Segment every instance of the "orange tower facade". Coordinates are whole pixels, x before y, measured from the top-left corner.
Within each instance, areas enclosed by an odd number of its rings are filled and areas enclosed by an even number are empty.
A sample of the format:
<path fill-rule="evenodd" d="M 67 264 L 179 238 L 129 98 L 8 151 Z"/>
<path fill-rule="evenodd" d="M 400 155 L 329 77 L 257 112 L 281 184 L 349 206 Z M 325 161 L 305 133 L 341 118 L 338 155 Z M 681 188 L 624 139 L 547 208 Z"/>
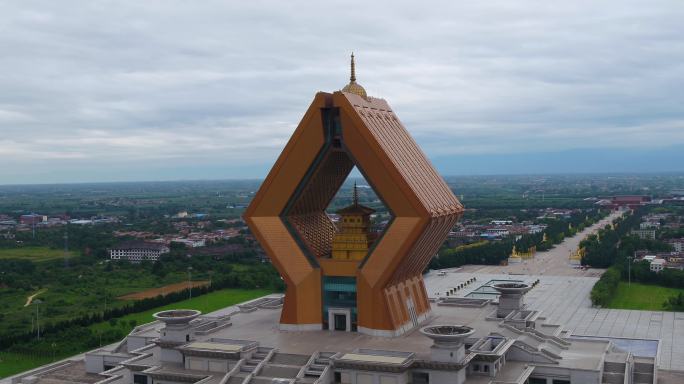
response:
<path fill-rule="evenodd" d="M 246 222 L 286 282 L 286 294 L 280 322 L 282 329 L 298 330 L 331 329 L 385 336 L 398 335 L 416 326 L 429 315 L 430 307 L 422 277 L 422 272 L 462 213 L 463 207 L 406 130 L 385 100 L 367 97 L 365 90 L 356 82 L 353 59 L 351 82 L 341 91 L 330 93 L 319 92 L 244 214 Z M 349 218 L 362 220 L 341 225 L 340 232 L 324 211 L 355 165 L 391 213 L 392 219 L 377 241 L 353 253 L 354 244 L 363 244 L 364 213 L 350 207 Z"/>

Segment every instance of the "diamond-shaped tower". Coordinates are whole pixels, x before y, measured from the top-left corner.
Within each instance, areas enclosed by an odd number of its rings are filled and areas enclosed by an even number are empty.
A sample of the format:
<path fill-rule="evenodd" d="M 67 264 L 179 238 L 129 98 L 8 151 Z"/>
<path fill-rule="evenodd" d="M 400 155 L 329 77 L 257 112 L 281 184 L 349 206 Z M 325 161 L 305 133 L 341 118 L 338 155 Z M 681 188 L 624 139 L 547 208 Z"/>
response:
<path fill-rule="evenodd" d="M 365 90 L 356 81 L 353 55 L 351 82 L 341 91 L 330 93 L 319 92 L 244 214 L 244 218 L 287 284 L 285 299 L 280 321 L 281 330 L 316 330 L 325 329 L 360 332 L 380 336 L 396 336 L 419 325 L 430 313 L 430 306 L 421 274 L 463 211 L 463 207 L 420 149 L 385 100 L 368 97 Z M 390 211 L 392 218 L 385 230 L 362 257 L 333 257 L 333 240 L 339 230 L 324 211 L 355 165 Z"/>

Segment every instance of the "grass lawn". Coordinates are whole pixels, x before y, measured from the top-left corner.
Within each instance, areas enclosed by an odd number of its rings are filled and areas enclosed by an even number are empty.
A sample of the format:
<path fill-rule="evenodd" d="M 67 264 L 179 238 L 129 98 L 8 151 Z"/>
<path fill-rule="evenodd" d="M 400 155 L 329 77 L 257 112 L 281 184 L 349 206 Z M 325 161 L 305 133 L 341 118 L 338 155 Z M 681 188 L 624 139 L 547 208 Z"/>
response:
<path fill-rule="evenodd" d="M 229 306 L 253 299 L 272 293 L 272 291 L 264 289 L 223 289 L 205 295 L 159 307 L 143 312 L 127 315 L 117 319 L 115 327 L 111 326 L 109 322 L 96 323 L 89 327 L 95 332 L 101 332 L 113 328 L 118 328 L 126 335 L 132 328 L 128 322 L 134 320 L 140 325 L 153 321 L 152 314 L 159 311 L 171 309 L 193 309 L 208 313 Z M 5 352 L 0 352 L 0 378 L 16 374 L 52 362 L 52 358 L 41 357 Z M 57 354 L 56 360 L 70 357 Z"/>
<path fill-rule="evenodd" d="M 65 258 L 64 257 L 64 250 L 54 249 L 46 247 L 18 247 L 16 248 L 8 248 L 0 249 L 0 259 L 20 259 L 29 260 L 35 262 L 39 262 Z M 69 251 L 69 257 L 74 256 L 74 252 Z"/>
<path fill-rule="evenodd" d="M 153 313 L 165 310 L 174 309 L 194 309 L 206 313 L 212 312 L 225 307 L 240 303 L 272 293 L 272 291 L 264 289 L 224 289 L 194 298 L 174 303 L 159 307 L 143 312 L 131 314 L 118 318 L 116 328 L 121 329 L 127 334 L 132 328 L 129 324 L 130 320 L 135 320 L 137 325 L 141 325 L 153 321 Z M 95 331 L 102 331 L 113 327 L 108 322 L 102 322 L 89 326 Z"/>
<path fill-rule="evenodd" d="M 53 362 L 52 358 L 45 357 L 29 356 L 22 354 L 7 352 L 0 352 L 0 379 L 17 373 L 32 369 L 39 366 Z M 61 356 L 57 356 L 58 359 Z"/>
<path fill-rule="evenodd" d="M 637 283 L 633 283 L 629 287 L 627 282 L 620 282 L 618 288 L 614 297 L 608 306 L 610 308 L 644 310 L 664 310 L 663 303 L 669 298 L 684 290 Z"/>

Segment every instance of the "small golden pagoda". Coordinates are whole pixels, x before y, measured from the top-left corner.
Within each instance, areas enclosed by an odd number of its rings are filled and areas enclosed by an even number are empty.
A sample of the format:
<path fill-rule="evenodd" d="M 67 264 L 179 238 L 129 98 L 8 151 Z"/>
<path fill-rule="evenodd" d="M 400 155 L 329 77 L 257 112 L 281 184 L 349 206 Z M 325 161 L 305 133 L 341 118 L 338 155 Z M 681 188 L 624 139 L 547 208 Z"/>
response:
<path fill-rule="evenodd" d="M 376 211 L 373 209 L 359 204 L 357 187 L 355 183 L 353 191 L 353 204 L 335 212 L 340 215 L 340 220 L 338 224 L 338 232 L 334 235 L 332 245 L 332 259 L 339 260 L 347 260 L 358 261 L 362 260 L 367 256 L 372 240 L 370 229 L 370 215 Z"/>

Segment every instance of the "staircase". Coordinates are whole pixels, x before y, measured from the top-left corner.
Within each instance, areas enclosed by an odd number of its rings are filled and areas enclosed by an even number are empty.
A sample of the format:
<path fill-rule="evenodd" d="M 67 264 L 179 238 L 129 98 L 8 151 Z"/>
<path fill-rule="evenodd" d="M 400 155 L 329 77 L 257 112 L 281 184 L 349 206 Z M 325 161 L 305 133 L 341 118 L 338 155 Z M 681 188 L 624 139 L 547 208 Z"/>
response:
<path fill-rule="evenodd" d="M 604 361 L 604 366 L 602 380 L 602 384 L 625 384 L 625 375 L 626 363 Z"/>
<path fill-rule="evenodd" d="M 267 358 L 272 349 L 273 348 L 258 347 L 256 351 L 252 355 L 250 359 L 245 360 L 244 364 L 240 368 L 241 372 L 249 373 L 253 373 L 259 364 Z"/>

